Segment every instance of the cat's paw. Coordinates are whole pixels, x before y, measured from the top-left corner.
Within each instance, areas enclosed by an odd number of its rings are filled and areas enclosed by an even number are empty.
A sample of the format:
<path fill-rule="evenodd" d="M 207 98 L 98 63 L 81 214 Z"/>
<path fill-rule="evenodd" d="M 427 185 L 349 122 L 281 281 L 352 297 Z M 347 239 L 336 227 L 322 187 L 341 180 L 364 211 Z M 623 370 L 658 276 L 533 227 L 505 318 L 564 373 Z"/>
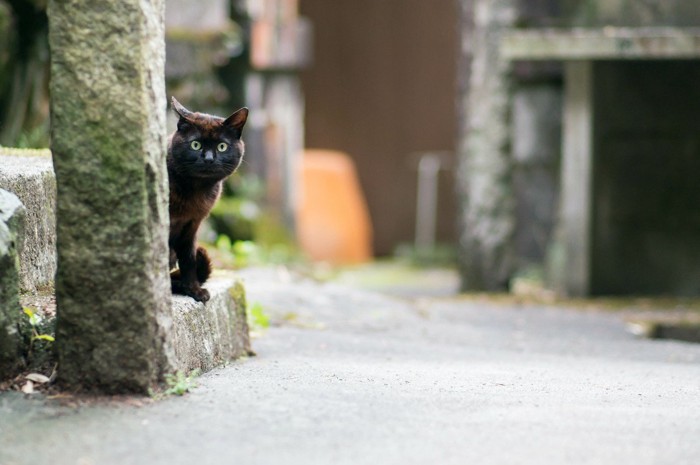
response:
<path fill-rule="evenodd" d="M 202 288 L 197 285 L 197 286 L 184 287 L 180 293 L 190 297 L 199 302 L 206 303 L 210 298 L 210 294 L 206 289 Z"/>
<path fill-rule="evenodd" d="M 204 303 L 205 303 L 210 299 L 210 295 L 207 289 L 201 288 L 199 288 L 195 290 L 191 290 L 191 292 L 187 294 L 193 298 L 197 301 Z"/>
<path fill-rule="evenodd" d="M 195 285 L 186 285 L 181 281 L 177 279 L 171 279 L 171 287 L 173 294 L 178 294 L 188 296 L 193 298 L 194 300 L 205 303 L 210 299 L 210 295 L 208 291 L 197 284 Z"/>

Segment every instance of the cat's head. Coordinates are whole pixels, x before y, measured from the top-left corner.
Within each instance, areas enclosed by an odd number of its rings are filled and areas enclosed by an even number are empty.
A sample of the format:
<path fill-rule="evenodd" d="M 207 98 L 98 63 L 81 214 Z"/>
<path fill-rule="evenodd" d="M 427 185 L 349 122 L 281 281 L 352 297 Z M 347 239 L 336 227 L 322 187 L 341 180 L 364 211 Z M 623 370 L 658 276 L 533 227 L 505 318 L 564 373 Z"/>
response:
<path fill-rule="evenodd" d="M 248 114 L 248 108 L 241 108 L 226 119 L 202 113 L 189 111 L 173 97 L 172 102 L 172 107 L 179 117 L 177 128 L 170 142 L 170 152 L 174 169 L 179 173 L 190 177 L 217 180 L 223 179 L 233 173 L 240 163 L 244 152 L 244 146 L 241 136 Z"/>

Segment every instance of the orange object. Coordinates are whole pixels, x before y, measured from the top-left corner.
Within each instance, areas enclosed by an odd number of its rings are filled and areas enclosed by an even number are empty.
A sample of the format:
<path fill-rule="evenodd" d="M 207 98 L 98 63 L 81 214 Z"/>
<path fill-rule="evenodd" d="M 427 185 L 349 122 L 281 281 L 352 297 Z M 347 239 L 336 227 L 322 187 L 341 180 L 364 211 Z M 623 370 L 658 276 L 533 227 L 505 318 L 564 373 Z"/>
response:
<path fill-rule="evenodd" d="M 297 230 L 300 246 L 312 260 L 328 262 L 334 264 L 347 264 L 363 262 L 371 259 L 372 226 L 367 206 L 357 176 L 354 164 L 348 155 L 342 152 L 326 150 L 307 150 L 304 154 L 302 164 L 302 195 L 297 217 Z"/>

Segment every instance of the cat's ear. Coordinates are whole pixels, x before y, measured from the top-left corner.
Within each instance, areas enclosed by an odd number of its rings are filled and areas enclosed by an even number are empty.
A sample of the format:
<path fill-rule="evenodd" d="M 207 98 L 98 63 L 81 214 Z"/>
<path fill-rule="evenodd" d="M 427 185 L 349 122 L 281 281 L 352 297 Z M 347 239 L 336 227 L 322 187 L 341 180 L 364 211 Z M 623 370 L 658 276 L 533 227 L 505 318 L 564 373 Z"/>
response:
<path fill-rule="evenodd" d="M 190 122 L 193 115 L 193 113 L 187 109 L 174 98 L 176 97 L 172 97 L 171 102 L 173 110 L 179 115 L 181 120 L 184 120 Z"/>
<path fill-rule="evenodd" d="M 235 112 L 227 118 L 223 123 L 224 126 L 233 128 L 239 130 L 243 128 L 247 120 L 248 115 L 249 111 L 247 107 L 243 107 Z"/>

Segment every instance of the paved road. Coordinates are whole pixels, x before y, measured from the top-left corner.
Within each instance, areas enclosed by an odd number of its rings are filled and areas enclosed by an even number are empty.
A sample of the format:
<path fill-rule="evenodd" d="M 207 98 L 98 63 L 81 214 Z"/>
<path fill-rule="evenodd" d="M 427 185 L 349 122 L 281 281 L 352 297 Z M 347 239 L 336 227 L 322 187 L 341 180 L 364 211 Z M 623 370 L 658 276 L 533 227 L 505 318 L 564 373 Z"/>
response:
<path fill-rule="evenodd" d="M 247 272 L 249 299 L 262 305 L 277 325 L 253 342 L 259 355 L 199 377 L 199 387 L 191 394 L 138 407 L 123 404 L 64 408 L 12 394 L 0 395 L 0 465 L 38 463 L 65 464 L 480 464 L 700 464 L 700 346 L 682 342 L 638 340 L 626 332 L 621 318 L 611 313 L 495 304 L 473 299 L 420 299 L 409 302 L 334 285 L 301 282 L 289 275 L 257 271 Z"/>

